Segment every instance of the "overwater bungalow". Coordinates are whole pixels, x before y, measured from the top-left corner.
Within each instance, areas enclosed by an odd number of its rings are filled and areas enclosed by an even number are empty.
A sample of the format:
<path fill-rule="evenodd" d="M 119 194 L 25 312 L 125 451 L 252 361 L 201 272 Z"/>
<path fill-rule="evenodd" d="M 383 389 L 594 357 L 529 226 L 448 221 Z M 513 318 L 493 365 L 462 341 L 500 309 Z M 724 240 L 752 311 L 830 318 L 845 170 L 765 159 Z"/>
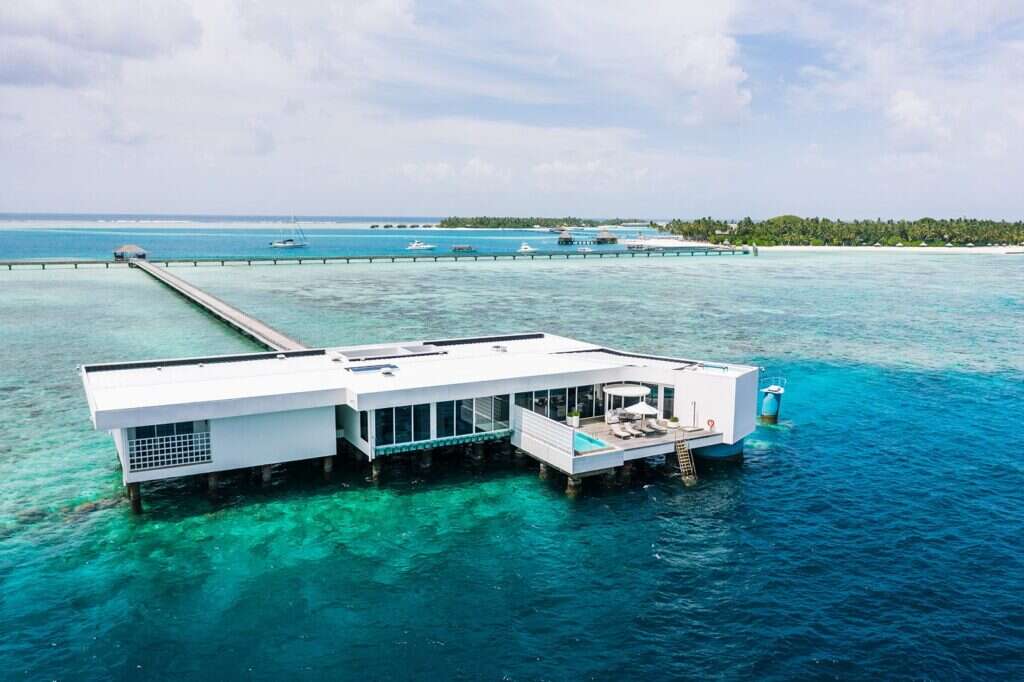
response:
<path fill-rule="evenodd" d="M 673 453 L 682 440 L 698 458 L 741 458 L 744 438 L 755 430 L 759 368 L 621 351 L 544 332 L 501 336 L 414 341 L 401 343 L 81 366 L 80 371 L 94 428 L 111 433 L 126 484 L 270 465 L 303 459 L 331 458 L 343 451 L 373 463 L 396 454 L 459 446 L 510 445 L 572 479 L 617 470 L 634 460 Z"/>
<path fill-rule="evenodd" d="M 114 261 L 122 261 L 134 259 L 147 259 L 147 252 L 142 247 L 132 244 L 126 244 L 116 248 L 113 252 Z"/>

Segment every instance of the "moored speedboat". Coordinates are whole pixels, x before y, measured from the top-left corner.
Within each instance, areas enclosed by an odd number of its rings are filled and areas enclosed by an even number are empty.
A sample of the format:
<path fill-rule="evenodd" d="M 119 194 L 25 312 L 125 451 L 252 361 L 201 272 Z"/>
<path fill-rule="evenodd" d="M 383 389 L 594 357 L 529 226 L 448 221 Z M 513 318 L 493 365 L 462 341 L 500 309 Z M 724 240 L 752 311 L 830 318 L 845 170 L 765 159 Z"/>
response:
<path fill-rule="evenodd" d="M 285 249 L 302 248 L 308 247 L 308 242 L 304 233 L 299 225 L 292 219 L 292 236 L 273 241 L 269 244 L 273 248 L 281 248 Z"/>
<path fill-rule="evenodd" d="M 593 249 L 589 247 L 585 246 L 577 248 L 577 252 L 582 253 L 589 253 L 593 252 Z"/>
<path fill-rule="evenodd" d="M 520 246 L 517 251 L 520 253 L 531 253 L 537 250 L 526 242 L 522 242 Z"/>
<path fill-rule="evenodd" d="M 436 245 L 427 244 L 419 240 L 415 240 L 410 242 L 406 248 L 408 250 L 432 250 L 436 248 Z"/>

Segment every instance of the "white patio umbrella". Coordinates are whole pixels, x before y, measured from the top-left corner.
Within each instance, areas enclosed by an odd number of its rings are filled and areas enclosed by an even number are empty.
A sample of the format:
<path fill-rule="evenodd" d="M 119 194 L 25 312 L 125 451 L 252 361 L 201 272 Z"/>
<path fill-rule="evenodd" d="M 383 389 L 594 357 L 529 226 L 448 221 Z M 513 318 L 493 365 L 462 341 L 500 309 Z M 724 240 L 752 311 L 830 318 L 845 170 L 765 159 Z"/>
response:
<path fill-rule="evenodd" d="M 647 416 L 656 416 L 658 413 L 658 409 L 643 401 L 638 402 L 638 403 L 625 407 L 624 411 L 631 414 L 642 417 Z"/>

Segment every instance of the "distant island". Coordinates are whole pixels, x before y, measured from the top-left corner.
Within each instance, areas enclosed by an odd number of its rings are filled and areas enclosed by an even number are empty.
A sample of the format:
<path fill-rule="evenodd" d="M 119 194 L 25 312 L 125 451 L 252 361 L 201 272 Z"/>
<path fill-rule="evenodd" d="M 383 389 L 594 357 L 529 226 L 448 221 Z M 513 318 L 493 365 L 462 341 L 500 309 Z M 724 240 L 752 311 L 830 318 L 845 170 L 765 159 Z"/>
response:
<path fill-rule="evenodd" d="M 735 244 L 825 246 L 854 246 L 869 245 L 896 246 L 969 246 L 1011 245 L 1024 243 L 1024 223 L 963 218 L 947 219 L 922 218 L 915 220 L 863 220 L 847 221 L 784 215 L 756 222 L 748 217 L 734 223 L 709 217 L 687 220 L 675 219 L 657 229 L 692 240 Z"/>
<path fill-rule="evenodd" d="M 649 225 L 647 221 L 632 219 L 617 218 L 604 220 L 585 219 L 573 217 L 554 218 L 532 217 L 512 217 L 479 216 L 475 217 L 446 217 L 439 224 L 440 228 L 519 229 L 527 229 L 537 227 L 551 228 L 564 227 L 595 227 L 601 225 L 619 225 L 626 223 Z"/>

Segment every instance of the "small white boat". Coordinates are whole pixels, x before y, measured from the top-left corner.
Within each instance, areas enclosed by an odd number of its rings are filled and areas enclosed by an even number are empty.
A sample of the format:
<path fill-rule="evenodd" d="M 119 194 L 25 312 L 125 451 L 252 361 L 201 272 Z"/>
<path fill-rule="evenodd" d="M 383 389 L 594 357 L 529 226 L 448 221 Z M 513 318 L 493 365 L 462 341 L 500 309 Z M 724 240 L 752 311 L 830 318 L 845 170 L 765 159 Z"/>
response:
<path fill-rule="evenodd" d="M 297 248 L 305 248 L 309 245 L 305 235 L 300 226 L 292 219 L 292 234 L 293 236 L 273 241 L 269 244 L 273 248 L 284 248 L 288 249 Z"/>
<path fill-rule="evenodd" d="M 594 252 L 592 248 L 586 246 L 582 246 L 582 247 L 577 248 L 577 252 L 582 253 L 589 253 Z"/>
<path fill-rule="evenodd" d="M 436 245 L 427 244 L 419 240 L 415 240 L 410 242 L 406 248 L 408 250 L 432 250 L 436 248 Z"/>
<path fill-rule="evenodd" d="M 537 250 L 526 242 L 522 242 L 520 246 L 517 251 L 520 253 L 531 253 Z"/>

